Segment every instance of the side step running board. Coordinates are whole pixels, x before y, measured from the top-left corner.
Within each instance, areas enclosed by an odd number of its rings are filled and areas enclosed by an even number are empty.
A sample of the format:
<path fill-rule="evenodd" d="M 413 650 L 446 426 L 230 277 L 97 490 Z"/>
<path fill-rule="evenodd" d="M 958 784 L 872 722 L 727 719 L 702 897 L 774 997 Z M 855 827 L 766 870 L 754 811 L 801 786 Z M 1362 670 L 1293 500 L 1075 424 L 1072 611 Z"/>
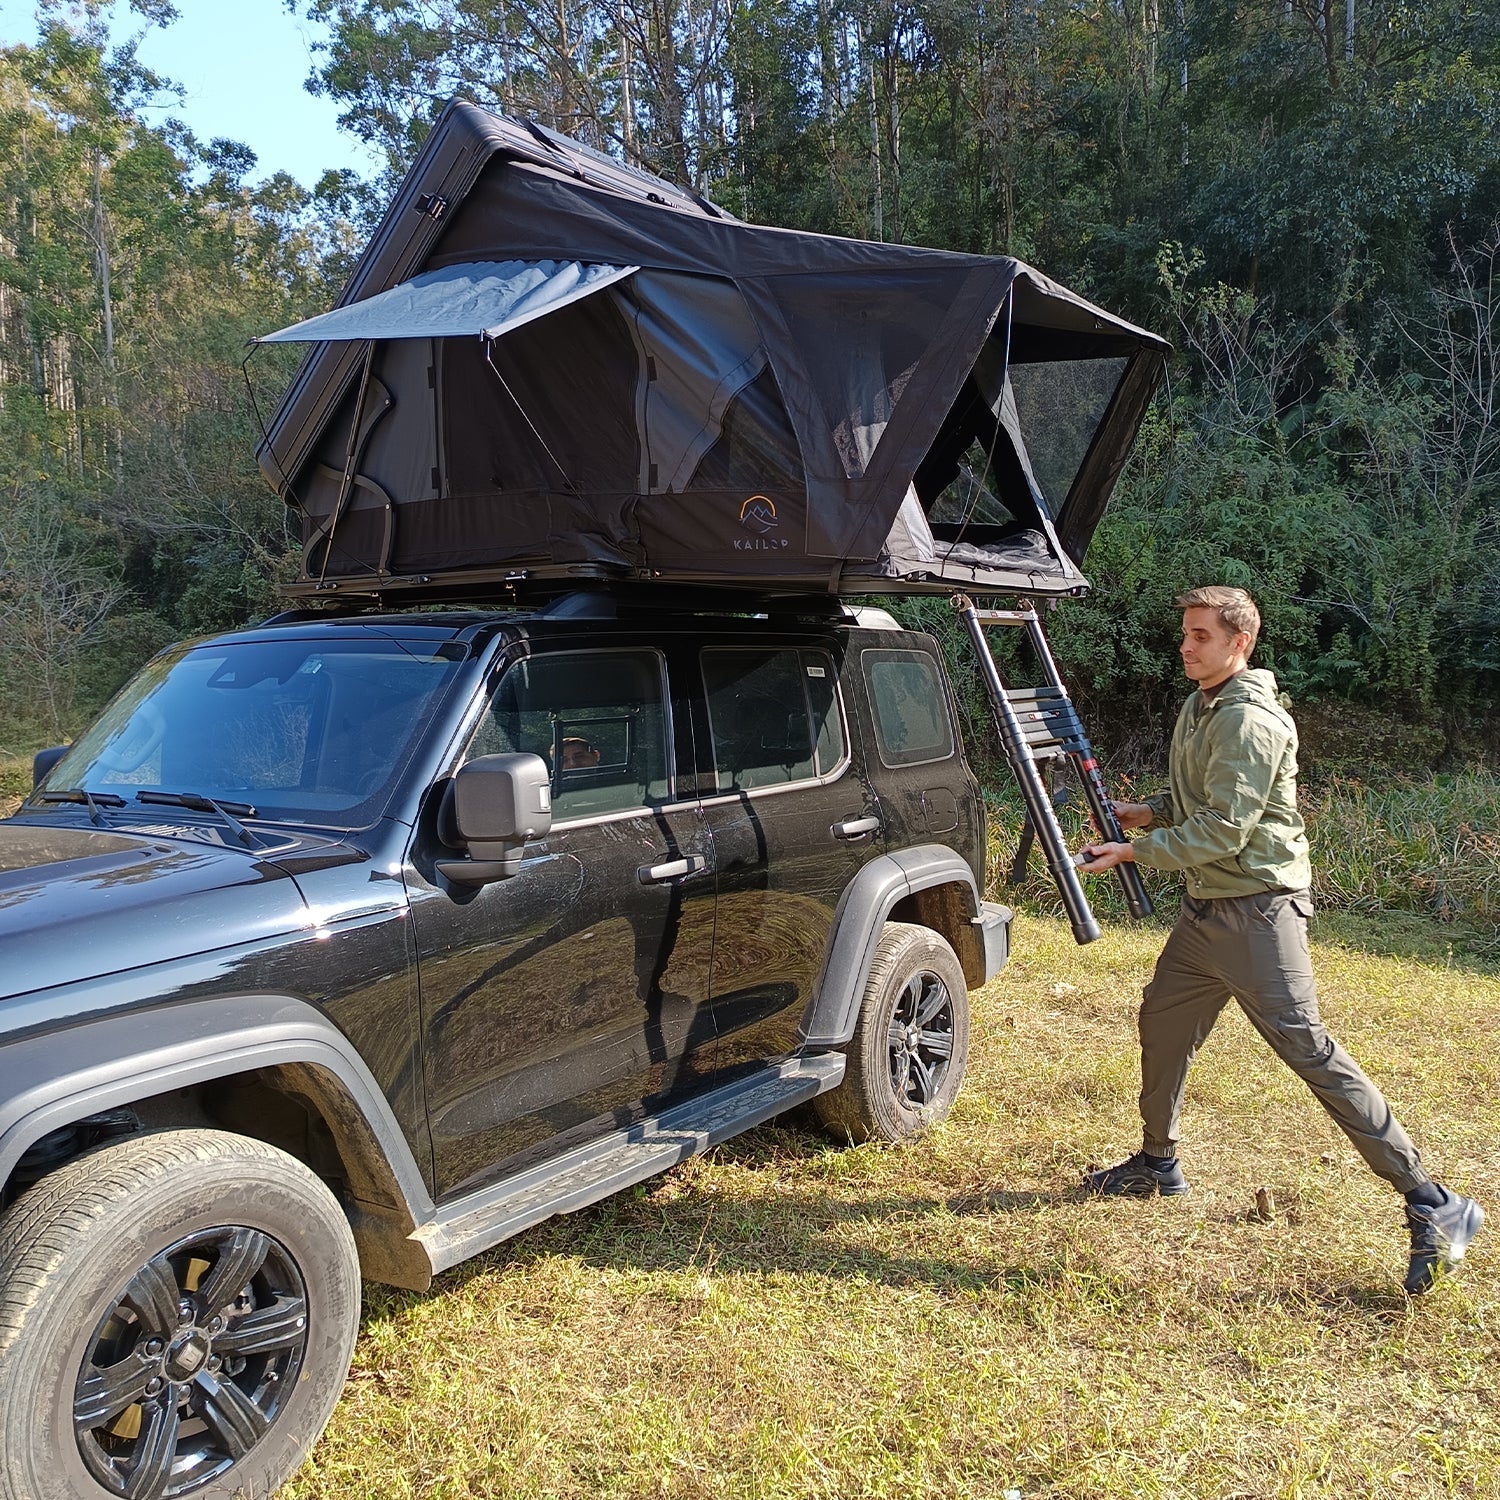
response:
<path fill-rule="evenodd" d="M 834 1087 L 843 1080 L 846 1059 L 838 1052 L 788 1059 L 572 1150 L 556 1158 L 442 1208 L 410 1236 L 424 1249 L 436 1274 L 555 1215 L 576 1211 L 663 1171 Z"/>
<path fill-rule="evenodd" d="M 1102 935 L 1089 905 L 1039 770 L 1039 762 L 1065 756 L 1076 766 L 1090 815 L 1102 840 L 1117 842 L 1125 840 L 1080 718 L 1059 673 L 1034 606 L 1015 610 L 978 610 L 967 596 L 958 593 L 950 601 L 968 629 L 981 669 L 1004 752 L 1023 794 L 1030 828 L 1034 829 L 1064 903 L 1076 941 L 1084 945 Z M 1006 689 L 983 631 L 989 625 L 1024 626 L 1046 680 L 1040 688 Z M 1138 919 L 1151 916 L 1154 909 L 1134 864 L 1115 866 L 1131 914 Z"/>

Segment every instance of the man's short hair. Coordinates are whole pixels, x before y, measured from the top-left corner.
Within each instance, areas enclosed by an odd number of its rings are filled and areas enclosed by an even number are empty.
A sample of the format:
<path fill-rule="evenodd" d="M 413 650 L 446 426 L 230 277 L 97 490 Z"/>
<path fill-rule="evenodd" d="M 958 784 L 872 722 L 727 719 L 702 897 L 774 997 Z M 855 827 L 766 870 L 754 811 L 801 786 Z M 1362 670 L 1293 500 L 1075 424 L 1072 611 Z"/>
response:
<path fill-rule="evenodd" d="M 1243 632 L 1249 635 L 1250 641 L 1247 653 L 1255 647 L 1261 627 L 1261 615 L 1251 595 L 1239 587 L 1210 585 L 1191 589 L 1178 596 L 1174 602 L 1178 609 L 1201 607 L 1215 610 L 1222 625 L 1231 635 Z"/>

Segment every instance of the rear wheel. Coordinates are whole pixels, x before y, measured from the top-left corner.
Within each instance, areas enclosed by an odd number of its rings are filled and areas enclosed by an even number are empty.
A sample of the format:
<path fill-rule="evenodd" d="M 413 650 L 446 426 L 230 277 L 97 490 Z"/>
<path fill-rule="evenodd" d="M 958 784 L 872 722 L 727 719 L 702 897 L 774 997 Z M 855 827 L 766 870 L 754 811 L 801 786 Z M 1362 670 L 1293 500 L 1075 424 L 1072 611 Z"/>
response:
<path fill-rule="evenodd" d="M 814 1102 L 821 1121 L 839 1139 L 900 1141 L 943 1119 L 959 1092 L 966 1064 L 970 1024 L 969 1000 L 963 971 L 951 947 L 941 935 L 926 927 L 895 922 L 885 924 L 868 978 L 854 1035 L 847 1049 L 848 1064 L 843 1084 Z"/>
<path fill-rule="evenodd" d="M 256 1140 L 210 1131 L 177 1131 L 119 1142 L 76 1160 L 39 1182 L 0 1219 L 0 1496 L 5 1500 L 80 1500 L 105 1495 L 141 1500 L 271 1494 L 297 1468 L 327 1421 L 346 1377 L 360 1310 L 357 1255 L 345 1215 L 325 1185 L 295 1158 Z"/>

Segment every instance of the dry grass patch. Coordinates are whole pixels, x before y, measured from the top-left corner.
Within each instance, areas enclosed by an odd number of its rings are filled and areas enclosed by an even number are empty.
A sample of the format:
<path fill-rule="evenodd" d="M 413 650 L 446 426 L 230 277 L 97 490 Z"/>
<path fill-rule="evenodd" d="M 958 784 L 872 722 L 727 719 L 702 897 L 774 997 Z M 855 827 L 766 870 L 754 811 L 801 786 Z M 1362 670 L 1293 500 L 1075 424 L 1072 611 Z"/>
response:
<path fill-rule="evenodd" d="M 0 817 L 8 817 L 18 808 L 23 798 L 30 792 L 32 783 L 32 763 L 29 757 L 26 758 L 0 753 Z"/>
<path fill-rule="evenodd" d="M 1399 1291 L 1406 1247 L 1398 1200 L 1368 1173 L 1297 1081 L 1277 1066 L 1237 1013 L 1226 1013 L 1190 1081 L 1185 1158 L 1196 1189 L 1185 1201 L 1086 1203 L 1073 1193 L 1079 1172 L 1136 1144 L 1133 1011 L 1163 931 L 1121 926 L 1082 950 L 1056 920 L 1019 918 L 1016 963 L 979 998 L 971 1077 L 952 1121 L 928 1139 L 899 1149 L 839 1149 L 797 1126 L 759 1131 L 592 1211 L 554 1222 L 448 1276 L 425 1297 L 371 1289 L 349 1393 L 289 1497 L 843 1497 L 847 1496 L 1204 1497 L 1487 1496 L 1500 1493 L 1500 1288 L 1492 1235 L 1481 1239 L 1464 1274 L 1413 1305 Z M 1389 1091 L 1438 1172 L 1495 1206 L 1500 1198 L 1500 976 L 1448 963 L 1443 942 L 1396 957 L 1390 931 L 1350 917 L 1322 931 L 1317 952 L 1331 1025 Z M 1269 1223 L 1250 1219 L 1258 1186 L 1275 1200 Z"/>

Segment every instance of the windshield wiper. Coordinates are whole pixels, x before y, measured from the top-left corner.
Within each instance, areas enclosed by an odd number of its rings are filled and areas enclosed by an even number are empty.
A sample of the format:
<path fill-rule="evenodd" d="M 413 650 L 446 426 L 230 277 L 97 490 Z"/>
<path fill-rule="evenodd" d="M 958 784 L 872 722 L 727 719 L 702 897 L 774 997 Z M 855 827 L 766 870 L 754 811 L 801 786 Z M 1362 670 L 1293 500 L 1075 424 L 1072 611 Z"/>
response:
<path fill-rule="evenodd" d="M 92 823 L 101 826 L 107 826 L 99 812 L 99 806 L 126 807 L 126 799 L 116 794 L 104 792 L 91 793 L 82 786 L 67 789 L 41 792 L 39 800 L 45 803 L 70 803 L 86 805 Z"/>
<path fill-rule="evenodd" d="M 136 794 L 137 801 L 143 803 L 175 805 L 198 811 L 211 812 L 219 816 L 245 847 L 259 847 L 260 841 L 239 821 L 239 817 L 257 817 L 257 810 L 253 805 L 236 802 L 222 802 L 202 794 L 142 790 Z"/>

